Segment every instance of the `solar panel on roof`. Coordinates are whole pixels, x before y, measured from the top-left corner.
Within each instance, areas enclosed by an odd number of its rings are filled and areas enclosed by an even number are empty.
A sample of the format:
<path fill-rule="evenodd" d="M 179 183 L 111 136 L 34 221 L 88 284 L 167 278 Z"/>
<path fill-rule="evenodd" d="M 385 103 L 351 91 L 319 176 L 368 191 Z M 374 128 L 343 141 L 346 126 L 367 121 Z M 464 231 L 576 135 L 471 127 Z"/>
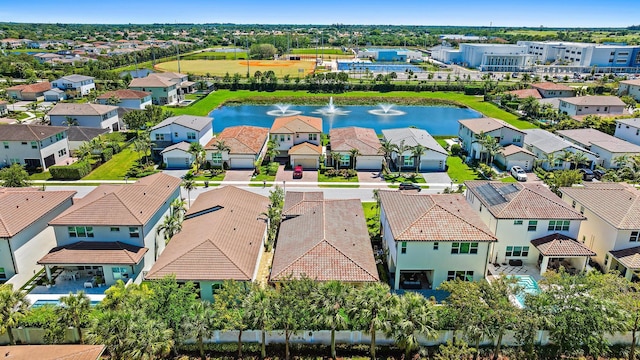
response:
<path fill-rule="evenodd" d="M 508 184 L 510 185 L 502 186 L 499 187 L 495 190 L 497 191 L 504 196 L 509 194 L 514 193 L 519 191 L 518 187 L 514 184 Z"/>
<path fill-rule="evenodd" d="M 507 202 L 504 196 L 494 188 L 491 184 L 487 183 L 477 187 L 477 190 L 484 200 L 491 206 L 498 205 Z"/>

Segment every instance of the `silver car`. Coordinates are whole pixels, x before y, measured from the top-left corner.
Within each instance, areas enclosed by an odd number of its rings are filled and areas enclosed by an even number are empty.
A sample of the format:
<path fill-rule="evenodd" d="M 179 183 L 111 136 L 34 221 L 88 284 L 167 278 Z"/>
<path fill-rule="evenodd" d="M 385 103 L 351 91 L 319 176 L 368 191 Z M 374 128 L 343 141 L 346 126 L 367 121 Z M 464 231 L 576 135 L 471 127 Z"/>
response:
<path fill-rule="evenodd" d="M 521 181 L 527 181 L 527 175 L 526 173 L 521 167 L 517 166 L 513 166 L 511 169 L 511 174 L 516 180 Z"/>

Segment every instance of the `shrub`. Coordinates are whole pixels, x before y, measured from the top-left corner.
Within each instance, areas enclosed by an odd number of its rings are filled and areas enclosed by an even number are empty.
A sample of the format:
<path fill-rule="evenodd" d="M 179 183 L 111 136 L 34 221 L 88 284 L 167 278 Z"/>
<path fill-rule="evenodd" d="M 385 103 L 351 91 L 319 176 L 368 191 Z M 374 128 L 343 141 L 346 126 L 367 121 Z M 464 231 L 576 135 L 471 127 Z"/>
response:
<path fill-rule="evenodd" d="M 19 326 L 24 327 L 30 327 L 43 328 L 52 323 L 56 323 L 58 320 L 58 315 L 56 312 L 56 307 L 53 305 L 44 305 L 44 306 L 32 308 L 27 314 L 27 315 L 19 320 Z"/>
<path fill-rule="evenodd" d="M 91 171 L 91 166 L 89 162 L 84 160 L 65 166 L 53 166 L 49 168 L 50 173 L 53 179 L 72 180 L 78 180 L 89 174 Z"/>
<path fill-rule="evenodd" d="M 118 153 L 122 150 L 120 144 L 119 144 L 115 142 L 112 142 L 107 145 L 108 148 L 112 149 L 114 155 Z"/>
<path fill-rule="evenodd" d="M 464 90 L 464 94 L 467 95 L 483 95 L 485 92 L 484 88 L 480 86 L 465 86 Z"/>
<path fill-rule="evenodd" d="M 462 149 L 460 145 L 458 144 L 452 144 L 450 148 L 451 153 L 453 156 L 457 156 L 460 155 Z"/>
<path fill-rule="evenodd" d="M 114 151 L 114 149 L 113 148 L 107 147 L 102 151 L 101 156 L 102 162 L 105 162 L 109 160 L 113 157 Z"/>
<path fill-rule="evenodd" d="M 275 162 L 270 162 L 272 163 L 269 163 L 267 168 L 267 172 L 269 176 L 275 176 L 277 173 L 279 167 L 279 163 Z"/>
<path fill-rule="evenodd" d="M 132 178 L 140 178 L 151 175 L 158 172 L 154 167 L 155 166 L 151 163 L 147 165 L 138 161 L 127 171 L 126 176 Z"/>
<path fill-rule="evenodd" d="M 351 178 L 357 176 L 357 171 L 353 169 L 350 169 L 346 170 L 345 174 L 343 174 L 343 177 L 347 178 Z"/>

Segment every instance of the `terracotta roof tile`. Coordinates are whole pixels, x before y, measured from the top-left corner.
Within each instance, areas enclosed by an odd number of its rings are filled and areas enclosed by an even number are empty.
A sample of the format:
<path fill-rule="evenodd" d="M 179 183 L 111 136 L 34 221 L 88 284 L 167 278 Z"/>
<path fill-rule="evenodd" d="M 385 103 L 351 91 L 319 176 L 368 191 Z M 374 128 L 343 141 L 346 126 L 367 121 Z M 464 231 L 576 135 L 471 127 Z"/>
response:
<path fill-rule="evenodd" d="M 311 133 L 322 132 L 322 118 L 299 115 L 294 115 L 296 116 L 280 117 L 275 119 L 270 131 L 271 134 L 279 133 L 277 134 L 296 133 Z"/>
<path fill-rule="evenodd" d="M 508 91 L 509 94 L 512 94 L 516 96 L 521 99 L 524 99 L 528 97 L 533 97 L 536 99 L 542 99 L 542 97 L 538 91 L 539 90 L 533 89 L 522 89 L 520 90 L 516 90 Z"/>
<path fill-rule="evenodd" d="M 61 206 L 66 201 L 73 197 L 77 191 L 42 191 L 32 188 L 0 188 L 0 238 L 12 237 L 39 219 L 46 214 Z"/>
<path fill-rule="evenodd" d="M 347 152 L 353 149 L 359 149 L 360 155 L 369 156 L 381 155 L 380 151 L 381 143 L 374 130 L 370 128 L 352 127 L 347 127 L 345 128 L 339 128 L 331 129 L 330 132 L 331 150 L 338 152 Z"/>
<path fill-rule="evenodd" d="M 173 86 L 175 85 L 175 82 L 165 78 L 150 75 L 144 78 L 135 78 L 129 83 L 129 88 L 135 87 L 134 88 L 142 87 L 140 88 L 151 87 L 161 87 L 163 88 Z"/>
<path fill-rule="evenodd" d="M 12 90 L 16 90 L 25 93 L 42 93 L 50 89 L 51 89 L 51 84 L 47 81 L 43 81 L 45 82 L 33 83 L 35 84 L 22 85 L 18 85 L 10 87 L 6 89 L 8 91 Z"/>
<path fill-rule="evenodd" d="M 98 99 L 108 99 L 112 97 L 116 97 L 120 99 L 142 99 L 152 94 L 149 92 L 145 92 L 136 90 L 122 89 L 118 89 L 120 90 L 110 91 L 105 93 L 99 96 Z"/>
<path fill-rule="evenodd" d="M 535 89 L 549 90 L 568 91 L 575 91 L 575 89 L 569 86 L 551 82 L 543 82 L 539 83 L 534 83 L 530 85 Z"/>
<path fill-rule="evenodd" d="M 107 105 L 88 103 L 58 103 L 49 111 L 48 115 L 69 116 L 75 115 L 76 116 L 88 116 L 103 115 L 119 108 L 116 106 Z"/>
<path fill-rule="evenodd" d="M 492 118 L 482 117 L 484 118 L 467 119 L 459 120 L 459 123 L 463 125 L 476 134 L 483 132 L 485 133 L 506 127 L 512 130 L 523 133 L 523 131 L 518 129 L 507 123 L 501 120 L 496 119 Z"/>
<path fill-rule="evenodd" d="M 50 252 L 39 260 L 37 264 L 55 264 L 59 265 L 70 264 L 93 264 L 98 263 L 102 264 L 125 265 L 136 265 L 140 263 L 148 249 L 116 241 L 101 242 L 99 241 L 82 241 L 70 244 L 53 248 Z"/>
<path fill-rule="evenodd" d="M 19 124 L 8 124 L 0 126 L 0 141 L 35 141 L 42 140 L 62 132 L 66 131 L 66 127 L 41 125 Z"/>
<path fill-rule="evenodd" d="M 615 96 L 582 96 L 580 97 L 575 97 L 561 98 L 560 101 L 569 103 L 575 105 L 584 106 L 582 105 L 605 106 L 625 106 L 625 103 L 619 98 Z"/>
<path fill-rule="evenodd" d="M 63 345 L 27 345 L 5 346 L 0 347 L 0 352 L 4 355 L 3 360 L 23 360 L 27 359 L 50 360 L 99 360 L 105 349 L 105 345 L 86 345 L 67 344 Z"/>
<path fill-rule="evenodd" d="M 288 154 L 291 155 L 295 154 L 298 155 L 318 155 L 322 154 L 322 147 L 318 145 L 312 144 L 307 142 L 303 142 L 292 147 L 288 150 Z"/>
<path fill-rule="evenodd" d="M 225 145 L 229 146 L 230 149 L 229 154 L 259 154 L 268 138 L 269 129 L 260 127 L 250 126 L 237 126 L 225 128 L 216 138 L 209 141 L 209 143 L 204 148 L 208 150 L 216 150 L 218 142 L 223 141 Z"/>
<path fill-rule="evenodd" d="M 525 153 L 532 156 L 536 155 L 524 148 L 512 144 L 505 146 L 502 150 L 498 151 L 504 156 L 509 156 L 518 153 Z"/>
<path fill-rule="evenodd" d="M 595 183 L 589 184 L 585 183 L 583 187 L 560 188 L 561 192 L 565 194 L 613 226 L 618 229 L 628 229 L 635 230 L 640 229 L 640 191 L 630 185 L 622 183 Z"/>
<path fill-rule="evenodd" d="M 531 239 L 531 244 L 535 246 L 543 256 L 563 257 L 582 256 L 596 256 L 596 253 L 574 239 L 558 233 L 555 233 L 547 236 L 532 240 Z"/>
<path fill-rule="evenodd" d="M 612 256 L 628 269 L 631 270 L 640 269 L 640 246 L 621 250 L 611 251 L 610 252 Z"/>

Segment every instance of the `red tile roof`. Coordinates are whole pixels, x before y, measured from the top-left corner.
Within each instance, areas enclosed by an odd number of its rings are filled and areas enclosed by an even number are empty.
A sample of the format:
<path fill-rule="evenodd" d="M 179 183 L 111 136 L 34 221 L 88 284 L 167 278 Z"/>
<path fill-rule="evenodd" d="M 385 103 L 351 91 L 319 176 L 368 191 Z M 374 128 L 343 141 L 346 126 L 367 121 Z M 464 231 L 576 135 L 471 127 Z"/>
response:
<path fill-rule="evenodd" d="M 467 119 L 459 120 L 459 123 L 463 125 L 476 134 L 483 132 L 485 133 L 506 127 L 512 130 L 519 132 L 524 133 L 524 132 L 501 120 L 496 119 L 492 118 L 482 117 L 484 118 Z"/>
<path fill-rule="evenodd" d="M 535 157 L 535 154 L 534 154 L 530 151 L 524 148 L 512 144 L 505 146 L 502 150 L 498 151 L 504 156 L 509 156 L 518 153 L 522 152 Z"/>
<path fill-rule="evenodd" d="M 0 188 L 0 238 L 5 238 L 14 236 L 50 212 L 62 206 L 62 204 L 74 196 L 77 191 L 42 191 L 32 188 Z"/>
<path fill-rule="evenodd" d="M 42 93 L 50 89 L 51 89 L 51 84 L 47 81 L 43 81 L 45 82 L 41 82 L 32 84 L 25 85 L 27 84 L 13 86 L 6 89 L 8 91 L 14 90 L 15 91 L 19 91 L 25 93 Z"/>
<path fill-rule="evenodd" d="M 640 246 L 636 247 L 621 250 L 610 251 L 611 255 L 629 270 L 633 270 L 640 269 Z"/>
<path fill-rule="evenodd" d="M 320 155 L 322 152 L 322 147 L 318 145 L 312 144 L 307 142 L 303 142 L 294 146 L 288 150 L 288 155 Z"/>
<path fill-rule="evenodd" d="M 352 127 L 348 127 L 344 128 L 330 129 L 331 151 L 342 152 L 347 152 L 353 149 L 359 150 L 360 155 L 367 156 L 383 155 L 380 153 L 381 143 L 374 130 L 370 128 Z"/>
<path fill-rule="evenodd" d="M 520 90 L 516 90 L 508 91 L 509 94 L 512 94 L 522 99 L 529 97 L 533 97 L 537 99 L 542 99 L 542 97 L 539 92 L 535 89 L 522 89 Z"/>
<path fill-rule="evenodd" d="M 123 243 L 118 241 L 114 242 L 97 242 L 82 241 L 70 244 L 53 248 L 50 252 L 38 261 L 38 264 L 63 265 L 79 264 L 77 265 L 100 264 L 123 265 L 135 265 L 139 264 L 148 249 L 146 248 Z"/>
<path fill-rule="evenodd" d="M 225 145 L 229 146 L 230 149 L 229 154 L 259 154 L 268 138 L 269 129 L 255 126 L 236 126 L 226 128 L 215 138 L 209 141 L 209 143 L 204 148 L 208 150 L 217 150 L 217 143 L 223 140 Z"/>
<path fill-rule="evenodd" d="M 98 97 L 98 99 L 108 99 L 114 97 L 121 99 L 142 99 L 152 94 L 150 92 L 146 92 L 135 90 L 123 89 L 119 89 L 121 90 L 110 91 L 103 94 Z"/>
<path fill-rule="evenodd" d="M 532 240 L 531 239 L 531 244 L 535 246 L 543 256 L 561 257 L 588 256 L 596 256 L 596 253 L 574 239 L 558 233 L 555 233 L 547 236 Z"/>
<path fill-rule="evenodd" d="M 631 185 L 623 183 L 585 183 L 583 187 L 560 188 L 561 192 L 574 200 L 610 224 L 617 229 L 636 230 L 640 229 L 640 191 Z"/>
<path fill-rule="evenodd" d="M 280 117 L 275 119 L 270 131 L 272 134 L 279 133 L 277 134 L 308 133 L 313 133 L 322 132 L 322 118 L 299 115 L 294 115 L 296 116 Z"/>
<path fill-rule="evenodd" d="M 534 83 L 530 85 L 535 89 L 549 90 L 566 91 L 575 91 L 575 89 L 569 86 L 551 82 L 543 82 L 539 83 Z"/>

